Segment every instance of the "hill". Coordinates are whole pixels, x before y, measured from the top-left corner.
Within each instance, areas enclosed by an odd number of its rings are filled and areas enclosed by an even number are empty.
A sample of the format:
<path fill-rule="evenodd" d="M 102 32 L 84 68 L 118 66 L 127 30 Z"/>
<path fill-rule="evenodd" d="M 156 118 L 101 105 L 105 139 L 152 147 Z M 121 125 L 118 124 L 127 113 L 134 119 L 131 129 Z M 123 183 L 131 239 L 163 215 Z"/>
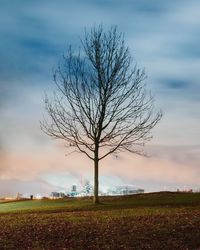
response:
<path fill-rule="evenodd" d="M 200 246 L 200 194 L 161 192 L 162 193 L 139 194 L 138 195 L 114 197 L 101 197 L 102 204 L 98 205 L 93 205 L 90 198 L 86 198 L 58 200 L 39 200 L 15 201 L 7 203 L 0 202 L 0 249 L 182 249 L 198 249 Z"/>

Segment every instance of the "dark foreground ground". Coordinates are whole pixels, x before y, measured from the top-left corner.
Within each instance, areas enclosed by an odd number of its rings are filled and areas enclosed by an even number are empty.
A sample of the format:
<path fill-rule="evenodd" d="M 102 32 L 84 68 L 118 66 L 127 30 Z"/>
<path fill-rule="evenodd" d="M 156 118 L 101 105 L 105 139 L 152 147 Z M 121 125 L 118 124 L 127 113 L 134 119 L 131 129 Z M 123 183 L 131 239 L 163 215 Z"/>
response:
<path fill-rule="evenodd" d="M 22 201 L 5 203 L 0 201 L 0 249 L 50 249 L 54 250 L 61 249 L 89 249 L 93 250 L 100 249 L 151 249 L 155 250 L 162 249 L 173 250 L 200 249 L 200 194 L 180 193 L 155 193 L 153 194 L 136 195 L 125 197 L 108 197 L 102 199 L 102 204 L 97 206 L 92 205 L 91 200 L 87 199 L 82 199 L 31 201 Z"/>

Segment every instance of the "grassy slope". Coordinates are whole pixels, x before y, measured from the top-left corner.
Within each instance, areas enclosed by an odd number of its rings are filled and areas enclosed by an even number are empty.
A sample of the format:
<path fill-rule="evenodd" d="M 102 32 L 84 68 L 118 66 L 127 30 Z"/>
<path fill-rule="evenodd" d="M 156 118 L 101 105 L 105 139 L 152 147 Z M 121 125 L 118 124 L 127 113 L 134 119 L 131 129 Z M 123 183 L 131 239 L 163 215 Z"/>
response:
<path fill-rule="evenodd" d="M 153 193 L 123 197 L 108 197 L 102 198 L 102 205 L 94 206 L 89 199 L 50 200 L 34 201 L 23 201 L 4 203 L 0 203 L 0 249 L 197 249 L 200 245 L 200 194 L 180 193 Z"/>
<path fill-rule="evenodd" d="M 0 202 L 0 213 L 19 212 L 31 212 L 38 211 L 36 212 L 71 211 L 98 210 L 106 210 L 122 208 L 131 208 L 141 206 L 151 207 L 152 206 L 195 206 L 200 205 L 200 193 L 181 193 L 163 192 L 158 193 L 141 194 L 129 196 L 107 197 L 101 197 L 102 204 L 100 206 L 96 206 L 92 204 L 91 198 L 78 198 L 51 200 L 30 200 L 18 201 Z"/>

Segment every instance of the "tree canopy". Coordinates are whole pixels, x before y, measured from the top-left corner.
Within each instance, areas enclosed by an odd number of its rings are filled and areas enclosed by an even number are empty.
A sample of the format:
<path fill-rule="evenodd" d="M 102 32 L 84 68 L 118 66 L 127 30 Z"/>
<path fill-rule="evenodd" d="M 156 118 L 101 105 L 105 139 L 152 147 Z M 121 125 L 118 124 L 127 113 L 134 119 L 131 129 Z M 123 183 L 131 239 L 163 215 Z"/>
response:
<path fill-rule="evenodd" d="M 108 32 L 104 32 L 102 26 L 92 28 L 88 33 L 86 30 L 84 39 L 81 41 L 82 49 L 74 52 L 70 46 L 62 61 L 54 73 L 54 81 L 58 90 L 53 100 L 46 97 L 45 102 L 46 109 L 50 119 L 44 120 L 41 124 L 43 131 L 51 137 L 65 140 L 67 147 L 71 147 L 87 156 L 94 161 L 95 175 L 94 195 L 98 203 L 98 162 L 113 153 L 118 153 L 122 151 L 127 151 L 138 154 L 143 154 L 143 145 L 152 138 L 151 133 L 152 129 L 162 117 L 162 113 L 154 111 L 154 103 L 153 98 L 150 93 L 146 88 L 144 81 L 146 78 L 145 70 L 139 68 L 133 63 L 133 59 L 128 48 L 125 44 L 123 34 L 118 32 L 116 27 L 112 27 Z"/>

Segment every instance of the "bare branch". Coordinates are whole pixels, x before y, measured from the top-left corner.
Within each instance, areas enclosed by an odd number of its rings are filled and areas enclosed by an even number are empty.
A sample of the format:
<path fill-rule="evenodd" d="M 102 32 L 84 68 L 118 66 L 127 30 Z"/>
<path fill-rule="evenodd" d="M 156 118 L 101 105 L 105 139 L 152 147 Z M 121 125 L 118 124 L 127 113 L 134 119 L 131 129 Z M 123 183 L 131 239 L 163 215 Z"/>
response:
<path fill-rule="evenodd" d="M 138 69 L 137 64 L 133 64 L 133 59 L 129 51 L 124 42 L 124 37 L 122 33 L 118 33 L 116 27 L 112 27 L 107 33 L 103 32 L 102 26 L 92 28 L 90 32 L 85 31 L 85 37 L 82 41 L 83 50 L 77 52 L 73 52 L 71 46 L 63 57 L 63 61 L 58 66 L 54 73 L 53 77 L 58 90 L 53 99 L 45 98 L 45 105 L 49 118 L 41 122 L 41 129 L 48 135 L 54 138 L 65 140 L 68 146 L 74 148 L 96 162 L 96 163 L 111 154 L 126 151 L 138 154 L 143 155 L 143 146 L 152 138 L 151 131 L 162 117 L 162 111 L 154 112 L 154 101 L 152 96 L 146 89 L 144 82 L 146 78 L 145 70 Z"/>

